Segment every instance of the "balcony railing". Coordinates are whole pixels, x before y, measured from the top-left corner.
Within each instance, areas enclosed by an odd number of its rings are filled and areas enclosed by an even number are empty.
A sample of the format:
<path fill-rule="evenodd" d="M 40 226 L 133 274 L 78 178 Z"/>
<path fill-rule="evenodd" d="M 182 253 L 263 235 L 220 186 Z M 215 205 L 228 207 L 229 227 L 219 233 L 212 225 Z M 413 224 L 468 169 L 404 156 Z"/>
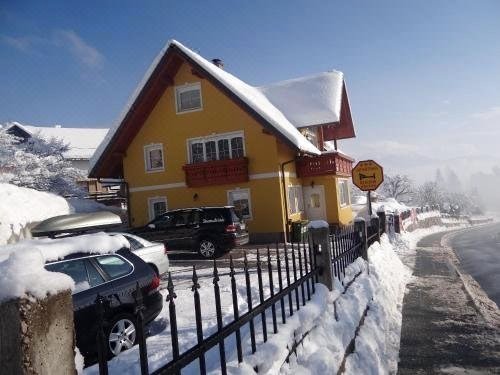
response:
<path fill-rule="evenodd" d="M 248 158 L 240 158 L 238 159 L 218 160 L 184 165 L 183 168 L 185 173 L 187 187 L 198 187 L 210 185 L 217 185 L 244 182 L 248 181 Z"/>
<path fill-rule="evenodd" d="M 334 175 L 349 176 L 351 175 L 353 159 L 337 153 L 328 153 L 318 156 L 310 157 L 304 156 L 296 158 L 296 169 L 298 177 L 305 177 L 325 175 Z"/>

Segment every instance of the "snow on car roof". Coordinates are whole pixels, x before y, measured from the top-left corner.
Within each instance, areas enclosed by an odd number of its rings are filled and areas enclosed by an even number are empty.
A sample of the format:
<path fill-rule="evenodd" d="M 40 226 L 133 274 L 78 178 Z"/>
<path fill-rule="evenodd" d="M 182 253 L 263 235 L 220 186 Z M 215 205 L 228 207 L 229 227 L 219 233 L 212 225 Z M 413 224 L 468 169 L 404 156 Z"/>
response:
<path fill-rule="evenodd" d="M 42 299 L 48 294 L 53 294 L 63 290 L 74 288 L 74 282 L 69 276 L 45 270 L 44 266 L 47 262 L 60 260 L 67 256 L 78 253 L 99 254 L 106 254 L 113 253 L 123 248 L 129 248 L 129 243 L 122 235 L 111 236 L 103 232 L 55 239 L 47 238 L 21 241 L 17 243 L 0 247 L 0 287 L 0 301 L 8 300 L 13 298 L 25 296 L 29 294 Z"/>

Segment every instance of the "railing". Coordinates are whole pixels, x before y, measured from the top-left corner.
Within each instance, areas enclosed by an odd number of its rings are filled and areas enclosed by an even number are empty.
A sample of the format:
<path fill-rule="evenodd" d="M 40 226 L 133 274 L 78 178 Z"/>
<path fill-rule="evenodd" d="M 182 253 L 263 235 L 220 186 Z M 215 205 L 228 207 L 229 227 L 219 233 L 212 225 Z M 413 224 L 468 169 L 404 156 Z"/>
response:
<path fill-rule="evenodd" d="M 307 177 L 332 174 L 335 175 L 339 175 L 350 176 L 352 169 L 352 159 L 336 153 L 328 153 L 318 156 L 309 157 L 307 156 L 298 157 L 296 160 L 297 177 Z"/>
<path fill-rule="evenodd" d="M 267 248 L 265 254 L 258 250 L 255 263 L 249 261 L 245 253 L 242 267 L 236 267 L 232 257 L 229 258 L 229 272 L 219 272 L 222 261 L 213 261 L 212 276 L 214 303 L 217 321 L 216 332 L 205 338 L 202 326 L 203 313 L 200 301 L 200 282 L 195 265 L 192 270 L 192 290 L 194 303 L 197 344 L 183 352 L 179 351 L 179 333 L 177 325 L 176 298 L 174 280 L 169 272 L 166 298 L 169 317 L 171 346 L 170 361 L 154 371 L 152 374 L 179 374 L 183 368 L 197 360 L 200 374 L 215 370 L 207 368 L 205 357 L 207 352 L 214 347 L 218 347 L 219 365 L 221 374 L 227 374 L 225 339 L 231 335 L 235 340 L 237 362 L 242 363 L 244 353 L 255 353 L 260 342 L 267 342 L 270 334 L 277 334 L 281 326 L 287 323 L 287 319 L 292 316 L 310 301 L 316 289 L 320 271 L 317 261 L 316 246 L 310 246 L 307 239 L 301 243 L 276 245 L 274 249 Z M 347 267 L 362 254 L 362 247 L 366 245 L 360 233 L 354 225 L 333 231 L 328 238 L 332 249 L 331 263 L 333 267 L 332 274 L 341 281 L 345 276 Z M 147 355 L 147 348 L 142 320 L 142 298 L 139 287 L 136 293 L 136 318 L 141 370 L 141 375 L 149 374 Z M 107 346 L 102 333 L 106 331 L 105 327 L 106 315 L 102 310 L 106 305 L 101 299 L 96 305 L 99 310 L 98 329 L 99 366 L 100 374 L 107 374 Z M 225 326 L 222 312 L 220 282 L 223 277 L 230 284 L 232 307 L 234 319 Z M 242 312 L 240 308 L 241 297 L 238 297 L 238 290 L 245 289 L 247 309 Z M 244 326 L 249 333 L 250 342 L 242 342 L 241 330 Z M 259 304 L 253 305 L 253 299 L 252 286 L 257 286 Z M 244 276 L 244 281 L 238 286 L 237 274 Z M 290 354 L 296 349 L 297 341 L 288 348 Z M 267 283 L 262 282 L 265 274 Z M 211 303 L 204 299 L 204 305 Z M 299 337 L 298 342 L 304 339 Z"/>
<path fill-rule="evenodd" d="M 183 168 L 185 172 L 186 183 L 188 187 L 197 187 L 211 185 L 216 185 L 243 182 L 247 182 L 249 178 L 248 171 L 248 158 L 240 158 L 238 159 L 217 160 L 211 161 L 184 165 Z"/>
<path fill-rule="evenodd" d="M 342 228 L 336 228 L 333 233 L 330 234 L 330 238 L 332 249 L 332 257 L 331 259 L 334 275 L 341 281 L 345 275 L 345 271 L 348 265 L 355 261 L 359 257 L 361 256 L 362 242 L 359 233 L 355 231 L 354 226 L 350 225 Z"/>

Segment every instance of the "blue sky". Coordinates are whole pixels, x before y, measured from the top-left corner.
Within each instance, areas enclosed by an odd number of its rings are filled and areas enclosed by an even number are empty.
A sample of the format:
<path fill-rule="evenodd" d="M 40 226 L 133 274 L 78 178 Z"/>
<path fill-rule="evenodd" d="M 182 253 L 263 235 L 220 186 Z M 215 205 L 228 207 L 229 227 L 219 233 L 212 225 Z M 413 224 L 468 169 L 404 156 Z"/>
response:
<path fill-rule="evenodd" d="M 97 127 L 111 126 L 154 57 L 170 38 L 174 38 L 208 58 L 219 57 L 224 60 L 226 69 L 249 83 L 258 85 L 333 69 L 341 70 L 345 73 L 358 139 L 340 144 L 358 158 L 369 157 L 386 161 L 393 170 L 414 167 L 416 175 L 424 165 L 447 163 L 464 156 L 500 162 L 500 147 L 495 147 L 500 126 L 500 1 L 353 1 L 287 1 L 215 2 L 175 1 L 121 2 L 61 2 L 0 1 L 0 122 L 15 121 L 36 125 L 60 124 L 64 126 Z"/>

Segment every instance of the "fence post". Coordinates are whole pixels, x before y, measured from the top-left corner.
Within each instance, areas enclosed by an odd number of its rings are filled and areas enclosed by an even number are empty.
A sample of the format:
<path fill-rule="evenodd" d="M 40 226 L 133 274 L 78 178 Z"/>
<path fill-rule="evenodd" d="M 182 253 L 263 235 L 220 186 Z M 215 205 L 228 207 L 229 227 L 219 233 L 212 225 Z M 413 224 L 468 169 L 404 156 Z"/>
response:
<path fill-rule="evenodd" d="M 363 259 L 367 261 L 368 261 L 368 255 L 367 232 L 366 223 L 364 219 L 362 218 L 356 218 L 354 222 L 354 228 L 357 233 L 359 233 L 361 242 L 361 254 Z"/>
<path fill-rule="evenodd" d="M 378 215 L 377 217 L 373 216 L 372 218 L 371 216 L 370 223 L 371 227 L 376 231 L 377 235 L 377 241 L 380 242 L 380 221 Z"/>
<path fill-rule="evenodd" d="M 377 214 L 379 218 L 379 223 L 380 229 L 379 233 L 382 234 L 386 232 L 386 216 L 385 211 L 378 211 Z"/>
<path fill-rule="evenodd" d="M 394 229 L 395 233 L 399 233 L 401 232 L 400 225 L 400 218 L 399 214 L 394 214 Z"/>
<path fill-rule="evenodd" d="M 310 246 L 313 248 L 317 266 L 319 270 L 319 275 L 318 282 L 324 284 L 331 292 L 333 289 L 333 280 L 332 255 L 329 234 L 329 228 L 327 223 L 325 222 L 325 226 L 319 227 L 309 227 L 310 239 Z"/>

